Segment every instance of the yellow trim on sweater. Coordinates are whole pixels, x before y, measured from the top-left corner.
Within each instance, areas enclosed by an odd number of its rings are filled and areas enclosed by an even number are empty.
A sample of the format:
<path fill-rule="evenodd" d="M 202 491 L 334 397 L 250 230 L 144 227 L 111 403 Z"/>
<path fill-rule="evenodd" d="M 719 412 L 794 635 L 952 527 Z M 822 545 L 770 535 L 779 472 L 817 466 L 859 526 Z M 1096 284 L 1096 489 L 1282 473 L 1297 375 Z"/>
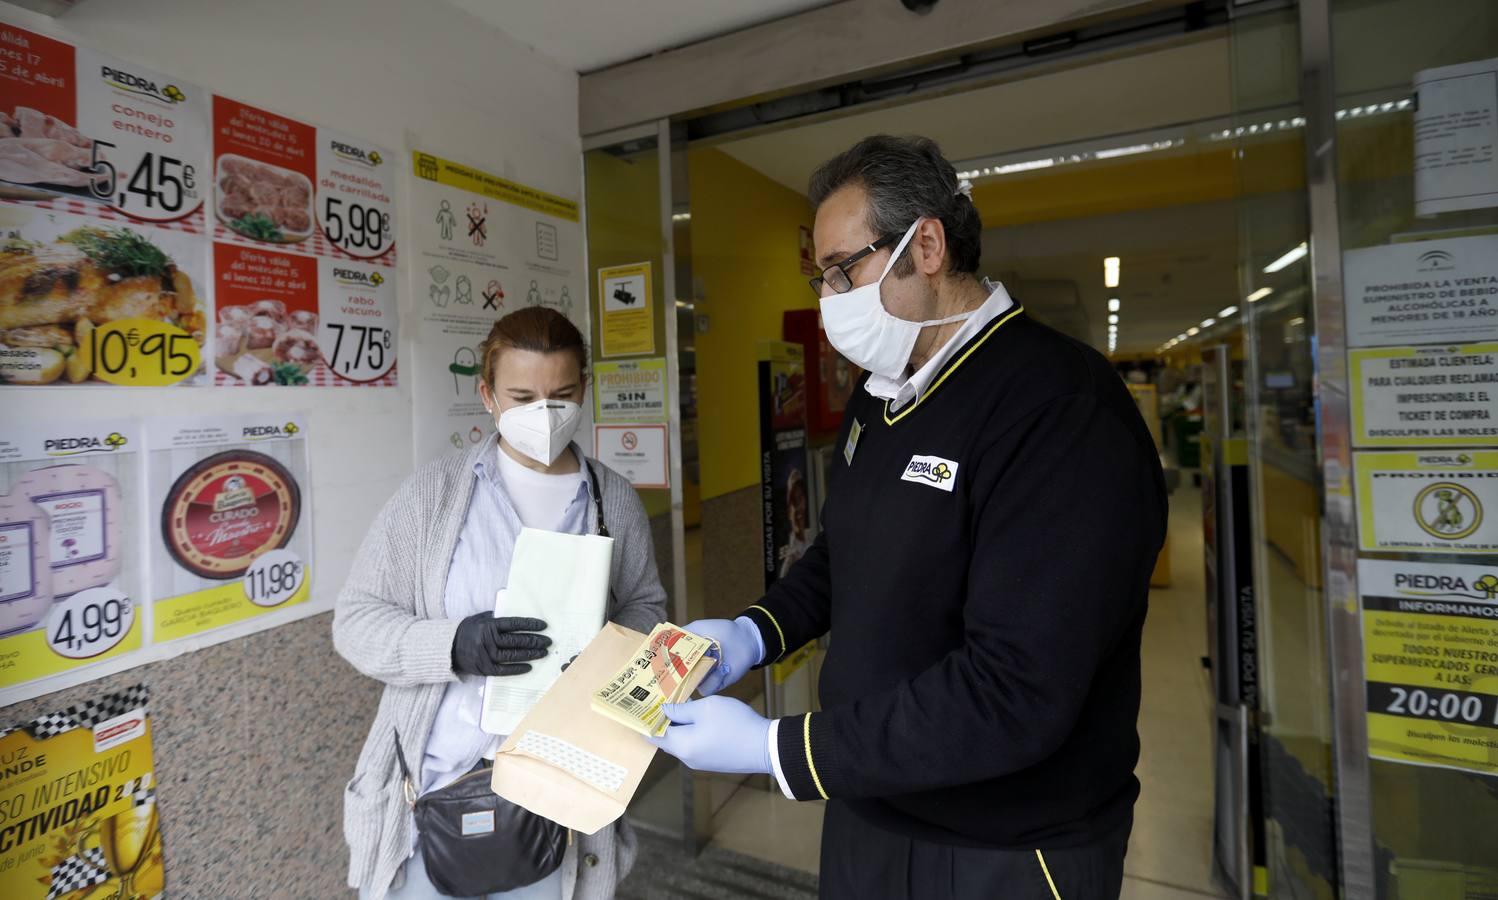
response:
<path fill-rule="evenodd" d="M 1045 859 L 1041 850 L 1036 849 L 1036 854 L 1052 894 L 1053 900 L 1061 900 L 1060 896 Z"/>
<path fill-rule="evenodd" d="M 937 390 L 952 373 L 975 352 L 1001 327 L 1024 311 L 1022 306 L 1016 305 L 1013 309 L 999 317 L 978 340 L 950 366 L 946 369 L 928 389 L 905 409 L 891 418 L 889 410 L 890 401 L 886 400 L 884 418 L 887 425 L 893 425 L 909 414 Z"/>
<path fill-rule="evenodd" d="M 788 648 L 785 636 L 783 630 L 774 616 L 769 610 L 760 605 L 755 604 L 748 608 L 759 610 L 765 614 L 770 620 L 774 626 L 778 634 L 782 649 L 775 659 L 778 660 L 783 656 Z"/>
<path fill-rule="evenodd" d="M 830 799 L 823 787 L 813 761 L 810 743 L 810 713 L 806 713 L 803 720 L 803 737 L 807 764 L 815 786 L 822 799 Z"/>

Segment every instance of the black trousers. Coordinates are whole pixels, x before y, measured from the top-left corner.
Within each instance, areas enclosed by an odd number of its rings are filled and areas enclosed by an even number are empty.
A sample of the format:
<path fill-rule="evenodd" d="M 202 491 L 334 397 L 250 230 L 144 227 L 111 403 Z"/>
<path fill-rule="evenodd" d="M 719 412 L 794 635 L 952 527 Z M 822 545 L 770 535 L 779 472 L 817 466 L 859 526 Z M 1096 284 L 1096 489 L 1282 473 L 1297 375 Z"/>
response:
<path fill-rule="evenodd" d="M 1129 828 L 1108 840 L 1082 847 L 1040 851 L 979 849 L 926 842 L 887 831 L 861 819 L 844 804 L 835 800 L 827 802 L 821 849 L 820 896 L 826 900 L 1116 900 L 1120 896 Z"/>

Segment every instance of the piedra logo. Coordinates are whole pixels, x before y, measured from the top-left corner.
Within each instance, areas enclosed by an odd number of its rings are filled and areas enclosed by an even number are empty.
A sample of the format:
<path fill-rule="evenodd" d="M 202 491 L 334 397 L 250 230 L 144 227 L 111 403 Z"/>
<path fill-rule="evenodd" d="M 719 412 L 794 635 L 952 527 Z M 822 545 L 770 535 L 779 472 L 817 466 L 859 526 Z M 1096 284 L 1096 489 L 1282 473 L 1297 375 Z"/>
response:
<path fill-rule="evenodd" d="M 1406 596 L 1426 598 L 1451 598 L 1455 599 L 1490 600 L 1498 599 L 1498 574 L 1489 572 L 1472 579 L 1470 584 L 1462 575 L 1431 574 L 1416 572 L 1397 572 L 1394 577 L 1394 584 L 1399 593 Z"/>
<path fill-rule="evenodd" d="M 58 457 L 98 453 L 112 453 L 127 445 L 129 440 L 117 432 L 112 432 L 106 436 L 86 436 L 49 438 L 44 441 L 44 450 L 48 456 Z"/>
<path fill-rule="evenodd" d="M 259 441 L 281 439 L 288 439 L 296 436 L 302 430 L 293 422 L 288 422 L 282 426 L 266 425 L 247 426 L 242 429 L 243 438 L 250 441 Z"/>
<path fill-rule="evenodd" d="M 384 283 L 385 279 L 379 272 L 367 273 L 352 269 L 336 267 L 332 271 L 338 283 L 348 286 L 378 287 Z"/>
<path fill-rule="evenodd" d="M 330 142 L 330 146 L 334 153 L 341 158 L 349 161 L 356 162 L 374 168 L 382 164 L 383 158 L 377 150 L 366 151 L 356 146 L 339 141 L 334 140 Z"/>
<path fill-rule="evenodd" d="M 107 84 L 117 89 L 157 100 L 169 104 L 185 102 L 187 98 L 183 90 L 174 84 L 169 83 L 159 87 L 152 79 L 110 67 L 101 67 L 101 79 Z"/>
<path fill-rule="evenodd" d="M 958 470 L 958 463 L 933 456 L 915 456 L 909 462 L 901 477 L 902 481 L 917 483 L 935 487 L 943 491 L 950 492 L 954 489 L 954 480 Z"/>
<path fill-rule="evenodd" d="M 1422 454 L 1417 457 L 1418 464 L 1422 466 L 1447 467 L 1469 467 L 1474 460 L 1469 453 L 1457 453 L 1455 454 Z"/>

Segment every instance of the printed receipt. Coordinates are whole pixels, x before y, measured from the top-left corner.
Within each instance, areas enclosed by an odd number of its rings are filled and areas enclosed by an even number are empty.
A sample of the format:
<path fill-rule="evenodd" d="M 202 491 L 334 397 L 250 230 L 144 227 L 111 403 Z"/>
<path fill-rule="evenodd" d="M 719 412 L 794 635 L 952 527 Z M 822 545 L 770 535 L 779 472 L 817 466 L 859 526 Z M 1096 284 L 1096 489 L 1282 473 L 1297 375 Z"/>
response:
<path fill-rule="evenodd" d="M 548 623 L 545 633 L 552 641 L 546 657 L 531 663 L 532 670 L 522 675 L 486 678 L 481 724 L 485 732 L 507 737 L 561 674 L 562 667 L 589 644 L 606 622 L 613 539 L 594 535 L 575 535 L 525 528 L 518 538 L 511 563 L 508 585 L 496 593 L 495 616 L 540 618 Z"/>

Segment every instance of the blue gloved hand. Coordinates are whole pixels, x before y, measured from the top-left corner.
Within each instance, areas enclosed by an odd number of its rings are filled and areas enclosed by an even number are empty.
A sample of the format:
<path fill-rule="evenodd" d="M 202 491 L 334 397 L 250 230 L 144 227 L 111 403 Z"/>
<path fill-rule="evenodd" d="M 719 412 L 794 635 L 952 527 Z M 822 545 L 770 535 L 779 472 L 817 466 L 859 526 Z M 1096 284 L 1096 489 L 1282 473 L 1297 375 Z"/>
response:
<path fill-rule="evenodd" d="M 745 703 L 729 697 L 709 697 L 682 704 L 667 705 L 663 708 L 672 723 L 662 738 L 649 738 L 650 742 L 695 770 L 739 774 L 770 774 L 772 769 L 768 740 L 770 722 Z"/>
<path fill-rule="evenodd" d="M 753 623 L 744 617 L 735 620 L 719 619 L 706 619 L 693 621 L 685 626 L 686 631 L 716 641 L 721 651 L 717 662 L 697 689 L 704 698 L 713 695 L 733 684 L 760 662 L 763 654 L 762 641 Z"/>

